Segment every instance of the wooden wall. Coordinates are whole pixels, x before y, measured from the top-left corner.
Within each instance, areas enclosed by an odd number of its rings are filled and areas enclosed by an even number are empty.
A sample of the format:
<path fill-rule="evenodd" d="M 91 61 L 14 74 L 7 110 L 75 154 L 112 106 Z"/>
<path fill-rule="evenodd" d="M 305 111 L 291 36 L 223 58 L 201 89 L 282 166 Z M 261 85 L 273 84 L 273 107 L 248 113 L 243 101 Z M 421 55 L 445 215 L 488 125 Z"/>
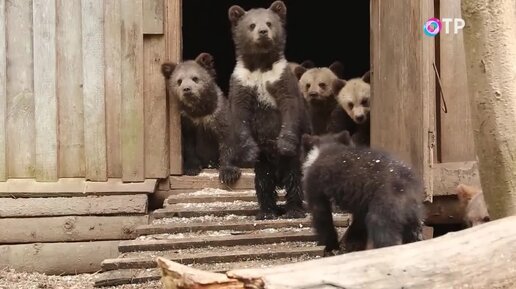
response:
<path fill-rule="evenodd" d="M 180 0 L 20 0 L 14 1 L 0 0 L 0 181 L 10 178 L 34 178 L 40 181 L 53 181 L 65 177 L 82 177 L 101 182 L 109 178 L 121 178 L 125 181 L 142 181 L 146 178 L 166 177 L 169 173 L 169 166 L 174 163 L 176 171 L 181 169 L 178 161 L 169 159 L 169 138 L 178 139 L 169 134 L 169 129 L 176 134 L 178 130 L 167 125 L 168 109 L 172 109 L 166 98 L 164 81 L 160 72 L 160 64 L 167 59 L 180 60 Z M 177 124 L 177 116 L 172 116 L 172 126 Z M 176 143 L 172 150 L 179 150 Z"/>

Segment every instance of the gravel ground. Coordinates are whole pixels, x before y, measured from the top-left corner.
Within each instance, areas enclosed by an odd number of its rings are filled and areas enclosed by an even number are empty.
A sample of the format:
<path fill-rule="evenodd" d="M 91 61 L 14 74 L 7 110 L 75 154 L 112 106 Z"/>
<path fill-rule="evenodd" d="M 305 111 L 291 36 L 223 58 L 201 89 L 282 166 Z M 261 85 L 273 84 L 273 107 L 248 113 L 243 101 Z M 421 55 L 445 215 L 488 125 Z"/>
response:
<path fill-rule="evenodd" d="M 9 269 L 0 270 L 0 289 L 89 289 L 98 288 L 93 286 L 94 282 L 95 274 L 85 274 L 66 276 L 44 275 L 46 274 L 17 272 Z M 162 289 L 161 281 L 153 281 L 139 284 L 133 284 L 110 287 L 102 287 L 106 289 Z"/>

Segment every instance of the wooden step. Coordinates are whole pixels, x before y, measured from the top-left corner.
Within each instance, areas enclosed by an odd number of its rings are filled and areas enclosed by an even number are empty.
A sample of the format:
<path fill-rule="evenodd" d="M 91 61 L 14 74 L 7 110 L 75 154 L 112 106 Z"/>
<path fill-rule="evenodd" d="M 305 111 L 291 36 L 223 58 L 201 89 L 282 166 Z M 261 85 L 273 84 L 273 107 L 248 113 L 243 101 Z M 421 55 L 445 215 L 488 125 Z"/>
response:
<path fill-rule="evenodd" d="M 311 218 L 308 217 L 303 219 L 282 219 L 276 220 L 254 221 L 250 222 L 246 220 L 240 221 L 227 221 L 196 223 L 166 224 L 155 224 L 138 226 L 136 229 L 136 233 L 140 236 L 154 234 L 172 234 L 192 232 L 212 231 L 223 230 L 248 231 L 270 228 L 303 227 L 311 227 Z M 345 227 L 349 225 L 349 216 L 340 216 L 333 219 L 336 227 Z"/>
<path fill-rule="evenodd" d="M 172 252 L 164 254 L 162 256 L 173 261 L 185 264 L 231 262 L 249 260 L 294 257 L 305 255 L 314 256 L 322 256 L 324 247 L 320 246 L 312 247 L 301 247 L 293 248 L 286 245 L 273 248 L 256 249 L 251 246 L 246 250 L 231 250 L 223 252 L 209 252 L 187 254 Z M 155 257 L 126 257 L 104 260 L 101 264 L 103 271 L 122 269 L 155 268 L 156 266 Z"/>
<path fill-rule="evenodd" d="M 229 191 L 218 189 L 208 188 L 192 192 L 177 194 L 169 196 L 164 202 L 164 206 L 167 206 L 171 204 L 188 203 L 201 203 L 224 202 L 244 201 L 247 202 L 257 202 L 256 194 L 254 190 L 236 191 Z M 278 190 L 278 201 L 285 201 L 285 190 Z"/>
<path fill-rule="evenodd" d="M 170 189 L 174 190 L 181 189 L 194 189 L 213 188 L 217 188 L 227 190 L 231 190 L 254 189 L 254 174 L 249 170 L 243 170 L 240 178 L 235 184 L 231 186 L 221 183 L 218 177 L 218 172 L 215 170 L 205 170 L 196 176 L 170 176 L 169 179 L 170 185 Z"/>
<path fill-rule="evenodd" d="M 151 217 L 154 219 L 164 218 L 179 217 L 195 217 L 206 216 L 210 215 L 219 217 L 224 216 L 230 215 L 245 216 L 255 216 L 258 212 L 258 205 L 256 205 L 256 208 L 241 208 L 223 209 L 215 207 L 197 208 L 188 208 L 173 206 L 169 206 L 165 208 L 156 210 L 151 213 Z"/>
<path fill-rule="evenodd" d="M 119 245 L 119 252 L 149 251 L 157 251 L 181 249 L 194 248 L 209 246 L 215 247 L 218 246 L 230 246 L 256 244 L 267 244 L 281 242 L 314 241 L 316 238 L 315 234 L 309 230 L 298 232 L 267 233 L 235 235 L 209 236 L 205 236 L 199 235 L 198 237 L 186 238 L 179 238 L 163 240 L 139 240 L 121 241 Z"/>

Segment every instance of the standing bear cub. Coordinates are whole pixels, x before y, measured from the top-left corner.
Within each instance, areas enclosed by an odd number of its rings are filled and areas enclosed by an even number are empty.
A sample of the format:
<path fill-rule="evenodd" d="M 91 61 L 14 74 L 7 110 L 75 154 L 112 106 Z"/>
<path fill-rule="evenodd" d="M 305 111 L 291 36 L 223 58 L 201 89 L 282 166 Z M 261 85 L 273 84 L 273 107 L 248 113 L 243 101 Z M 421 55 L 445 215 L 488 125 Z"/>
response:
<path fill-rule="evenodd" d="M 341 209 L 352 213 L 352 222 L 344 236 L 345 251 L 352 251 L 384 247 L 422 240 L 422 207 L 423 189 L 422 182 L 407 165 L 392 158 L 385 153 L 363 147 L 355 147 L 348 132 L 344 131 L 340 133 L 318 136 L 303 135 L 303 144 L 305 159 L 303 166 L 304 175 L 303 180 L 308 205 L 312 214 L 313 224 L 319 239 L 319 244 L 325 246 L 325 251 L 329 252 L 340 249 L 339 242 L 332 218 L 332 203 L 336 205 Z"/>
<path fill-rule="evenodd" d="M 285 4 L 277 0 L 268 9 L 258 8 L 247 11 L 237 5 L 230 7 L 228 14 L 231 25 L 236 54 L 236 64 L 230 80 L 229 98 L 230 104 L 232 130 L 235 134 L 235 146 L 238 150 L 239 159 L 244 162 L 253 162 L 255 171 L 255 187 L 260 208 L 257 219 L 272 219 L 281 214 L 276 202 L 277 196 L 276 187 L 284 187 L 286 191 L 286 218 L 300 218 L 305 216 L 302 202 L 300 144 L 302 134 L 310 131 L 302 95 L 298 87 L 297 79 L 290 69 L 284 55 L 286 36 L 285 28 L 287 12 Z"/>
<path fill-rule="evenodd" d="M 197 175 L 203 167 L 210 165 L 219 166 L 219 179 L 226 184 L 233 184 L 240 178 L 241 172 L 239 168 L 233 165 L 233 152 L 228 118 L 229 110 L 228 101 L 215 81 L 214 57 L 207 53 L 202 53 L 194 60 L 189 60 L 178 64 L 169 62 L 162 64 L 161 70 L 167 82 L 167 91 L 179 100 L 181 116 L 182 146 L 184 154 L 184 170 L 187 175 Z"/>

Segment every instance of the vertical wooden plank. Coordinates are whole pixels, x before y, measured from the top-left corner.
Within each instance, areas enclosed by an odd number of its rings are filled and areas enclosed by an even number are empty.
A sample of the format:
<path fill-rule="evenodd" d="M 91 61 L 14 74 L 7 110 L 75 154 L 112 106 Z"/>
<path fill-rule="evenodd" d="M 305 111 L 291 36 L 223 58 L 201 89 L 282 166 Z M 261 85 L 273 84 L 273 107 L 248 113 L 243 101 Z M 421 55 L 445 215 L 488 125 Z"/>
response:
<path fill-rule="evenodd" d="M 164 6 L 164 0 L 144 0 L 143 3 L 143 30 L 144 34 L 163 34 L 163 30 L 164 22 L 163 24 Z"/>
<path fill-rule="evenodd" d="M 32 0 L 25 0 L 21 1 L 6 1 L 7 37 L 7 113 L 7 148 L 8 176 L 11 177 L 23 178 L 34 177 L 35 153 L 34 139 L 35 135 L 33 75 L 33 53 L 32 24 Z"/>
<path fill-rule="evenodd" d="M 377 25 L 373 27 L 375 36 L 373 55 L 373 72 L 372 88 L 374 96 L 371 106 L 371 143 L 372 147 L 382 148 L 391 152 L 413 166 L 416 172 L 423 177 L 427 172 L 430 165 L 428 154 L 429 147 L 428 136 L 430 117 L 428 110 L 432 91 L 431 85 L 428 80 L 431 75 L 430 64 L 432 53 L 429 41 L 423 33 L 422 26 L 428 13 L 429 5 L 420 1 L 409 0 L 387 1 L 374 0 L 372 9 L 376 9 L 377 17 L 375 21 Z"/>
<path fill-rule="evenodd" d="M 84 159 L 84 114 L 82 84 L 82 53 L 81 4 L 80 0 L 57 0 L 57 71 L 58 117 L 59 139 L 59 177 L 84 177 L 85 168 Z"/>
<path fill-rule="evenodd" d="M 121 6 L 122 48 L 122 116 L 121 120 L 122 178 L 125 181 L 143 181 L 144 177 L 144 116 L 143 93 L 143 43 L 142 20 L 142 0 L 127 1 Z"/>
<path fill-rule="evenodd" d="M 440 39 L 440 74 L 442 83 L 442 87 L 448 111 L 445 113 L 441 111 L 441 129 L 440 133 L 441 157 L 441 162 L 451 162 L 475 160 L 475 155 L 472 124 L 467 81 L 465 55 L 462 30 L 457 34 L 453 34 L 453 22 L 450 25 L 450 33 L 444 33 L 444 27 L 439 35 Z M 440 1 L 440 12 L 441 18 L 461 18 L 461 0 L 447 0 L 445 1 Z"/>
<path fill-rule="evenodd" d="M 167 112 L 165 84 L 161 73 L 159 73 L 161 65 L 164 59 L 165 49 L 165 38 L 160 35 L 146 35 L 144 39 L 144 76 L 145 140 L 145 178 L 165 178 L 168 174 L 168 149 Z"/>
<path fill-rule="evenodd" d="M 6 33 L 5 0 L 0 0 L 0 181 L 5 181 L 7 178 L 6 149 L 6 114 L 7 110 L 6 77 Z"/>
<path fill-rule="evenodd" d="M 105 71 L 105 94 L 106 116 L 107 144 L 107 165 L 108 177 L 113 178 L 122 178 L 121 146 L 120 128 L 121 114 L 121 97 L 122 93 L 121 80 L 122 75 L 121 66 L 121 9 L 120 11 L 121 0 L 111 0 L 109 1 L 104 1 L 104 19 Z"/>
<path fill-rule="evenodd" d="M 38 181 L 54 181 L 58 179 L 57 156 L 57 111 L 56 78 L 56 39 L 55 35 L 56 27 L 56 0 L 34 0 L 33 9 L 34 34 L 34 85 L 36 140 L 35 141 L 35 176 Z"/>
<path fill-rule="evenodd" d="M 104 40 L 103 19 L 104 0 L 82 0 L 81 4 L 82 14 L 82 46 L 83 68 L 84 126 L 85 156 L 85 177 L 90 180 L 97 181 L 105 181 L 107 177 L 106 136 L 105 109 L 104 70 Z"/>
<path fill-rule="evenodd" d="M 182 52 L 182 0 L 166 0 L 166 28 L 166 57 L 167 61 L 179 62 L 181 60 Z M 168 96 L 169 118 L 169 138 L 170 174 L 177 175 L 182 174 L 181 132 L 181 126 L 179 108 L 179 104 L 177 99 Z"/>

